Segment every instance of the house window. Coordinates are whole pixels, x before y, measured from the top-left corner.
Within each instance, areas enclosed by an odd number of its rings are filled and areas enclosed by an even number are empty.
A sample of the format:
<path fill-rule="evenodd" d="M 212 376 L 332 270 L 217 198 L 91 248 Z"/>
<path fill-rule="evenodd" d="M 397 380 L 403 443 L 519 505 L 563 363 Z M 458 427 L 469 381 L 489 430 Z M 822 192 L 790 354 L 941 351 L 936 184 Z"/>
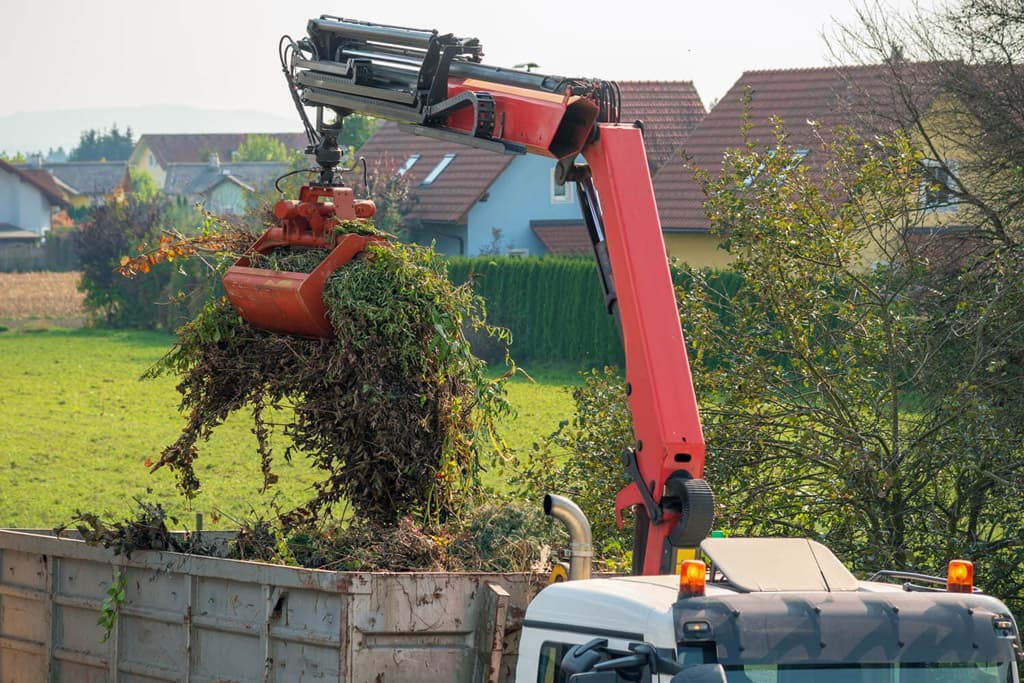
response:
<path fill-rule="evenodd" d="M 942 211 L 956 211 L 958 200 L 954 192 L 955 176 L 957 169 L 957 161 L 948 160 L 944 163 L 935 160 L 923 159 L 922 192 L 922 203 L 925 210 Z"/>
<path fill-rule="evenodd" d="M 551 201 L 553 204 L 568 203 L 573 203 L 573 193 L 571 187 L 572 183 L 568 182 L 560 185 L 555 181 L 555 177 L 556 169 L 553 167 L 551 175 Z"/>
<path fill-rule="evenodd" d="M 444 156 L 427 176 L 423 180 L 420 186 L 428 186 L 435 182 L 437 179 L 456 157 L 455 153 L 451 153 L 443 155 Z"/>
<path fill-rule="evenodd" d="M 411 170 L 416 163 L 421 158 L 421 154 L 411 154 L 408 158 L 397 171 L 396 175 L 400 177 L 403 176 Z"/>

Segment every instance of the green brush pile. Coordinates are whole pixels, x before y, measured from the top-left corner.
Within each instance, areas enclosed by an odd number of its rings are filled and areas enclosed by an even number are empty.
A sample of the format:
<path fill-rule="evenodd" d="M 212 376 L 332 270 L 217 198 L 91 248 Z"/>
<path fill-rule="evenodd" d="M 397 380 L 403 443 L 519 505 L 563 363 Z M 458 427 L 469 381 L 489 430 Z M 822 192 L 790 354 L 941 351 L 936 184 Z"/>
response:
<path fill-rule="evenodd" d="M 268 424 L 262 418 L 267 407 L 292 407 L 283 430 L 292 443 L 285 455 L 306 454 L 324 474 L 308 503 L 282 517 L 287 526 L 305 525 L 330 517 L 334 504 L 347 500 L 355 520 L 392 527 L 408 515 L 425 527 L 457 516 L 475 489 L 482 460 L 497 448 L 492 429 L 495 418 L 511 409 L 504 398 L 503 381 L 485 377 L 485 364 L 471 354 L 463 329 L 475 329 L 507 339 L 507 332 L 485 325 L 483 301 L 466 285 L 454 287 L 446 277 L 444 262 L 430 249 L 394 243 L 374 245 L 330 276 L 322 294 L 337 337 L 331 340 L 310 340 L 254 329 L 244 322 L 225 299 L 213 302 L 179 332 L 180 341 L 152 372 L 172 371 L 180 375 L 181 409 L 189 415 L 181 437 L 165 449 L 153 469 L 166 466 L 176 472 L 182 493 L 192 497 L 201 486 L 193 466 L 202 441 L 235 410 L 252 410 L 266 488 L 274 483 Z M 278 251 L 258 259 L 258 267 L 310 272 L 326 253 L 314 250 Z"/>

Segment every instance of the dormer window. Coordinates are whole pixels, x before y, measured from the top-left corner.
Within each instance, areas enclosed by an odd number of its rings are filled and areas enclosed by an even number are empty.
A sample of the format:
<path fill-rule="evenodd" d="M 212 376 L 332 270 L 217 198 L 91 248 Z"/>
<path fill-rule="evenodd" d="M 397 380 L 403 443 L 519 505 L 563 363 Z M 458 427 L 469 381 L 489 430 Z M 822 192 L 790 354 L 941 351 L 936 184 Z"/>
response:
<path fill-rule="evenodd" d="M 457 155 L 453 153 L 449 153 L 444 155 L 444 156 L 427 176 L 422 181 L 421 186 L 428 186 L 435 182 L 437 179 L 451 163 L 455 159 Z"/>
<path fill-rule="evenodd" d="M 400 177 L 409 172 L 421 157 L 421 154 L 411 154 L 408 158 L 397 171 L 396 175 Z"/>
<path fill-rule="evenodd" d="M 926 159 L 921 162 L 923 166 L 922 185 L 922 203 L 925 210 L 942 211 L 956 211 L 958 200 L 954 191 L 955 179 L 958 165 L 956 161 L 948 160 L 944 163 L 936 160 Z"/>

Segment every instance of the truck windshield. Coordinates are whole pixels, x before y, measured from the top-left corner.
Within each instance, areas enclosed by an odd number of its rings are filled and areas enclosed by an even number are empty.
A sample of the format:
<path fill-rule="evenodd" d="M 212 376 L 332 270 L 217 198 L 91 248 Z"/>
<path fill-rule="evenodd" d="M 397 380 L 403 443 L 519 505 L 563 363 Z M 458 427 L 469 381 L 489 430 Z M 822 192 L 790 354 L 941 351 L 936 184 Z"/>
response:
<path fill-rule="evenodd" d="M 821 681 L 832 683 L 1016 683 L 1009 663 L 982 663 L 956 664 L 937 663 L 929 664 L 853 665 L 819 666 L 796 665 L 788 666 L 775 666 L 753 665 L 726 668 L 728 683 L 815 683 Z"/>

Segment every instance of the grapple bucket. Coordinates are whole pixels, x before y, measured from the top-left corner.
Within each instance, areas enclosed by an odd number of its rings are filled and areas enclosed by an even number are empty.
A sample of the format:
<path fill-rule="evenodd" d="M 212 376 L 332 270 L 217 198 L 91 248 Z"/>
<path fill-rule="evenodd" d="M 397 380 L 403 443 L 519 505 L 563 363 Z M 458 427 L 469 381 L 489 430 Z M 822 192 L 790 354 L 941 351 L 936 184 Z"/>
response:
<path fill-rule="evenodd" d="M 298 201 L 282 200 L 275 205 L 274 213 L 279 223 L 266 231 L 243 257 L 228 269 L 223 278 L 226 295 L 240 315 L 253 326 L 272 331 L 313 338 L 333 338 L 334 332 L 327 317 L 322 295 L 323 287 L 330 274 L 353 258 L 369 244 L 383 238 L 351 233 L 335 234 L 334 229 L 343 221 L 371 217 L 376 209 L 371 201 L 353 199 L 352 189 L 337 187 L 303 187 Z M 251 266 L 253 255 L 266 254 L 280 247 L 331 249 L 330 253 L 312 272 L 304 273 L 271 270 Z"/>

